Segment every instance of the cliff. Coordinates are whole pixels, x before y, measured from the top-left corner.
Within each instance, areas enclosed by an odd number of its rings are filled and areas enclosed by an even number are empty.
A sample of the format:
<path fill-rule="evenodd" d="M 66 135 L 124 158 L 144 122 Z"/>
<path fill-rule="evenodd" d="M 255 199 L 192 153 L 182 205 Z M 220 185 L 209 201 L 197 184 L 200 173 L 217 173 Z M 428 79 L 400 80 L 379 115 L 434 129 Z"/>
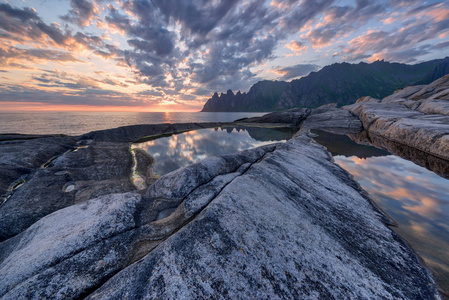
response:
<path fill-rule="evenodd" d="M 423 80 L 428 83 L 449 72 L 447 65 L 449 58 L 436 60 L 413 65 L 377 61 L 370 64 L 362 62 L 358 64 L 338 63 L 325 67 L 317 72 L 313 72 L 307 76 L 290 82 L 262 81 L 253 85 L 248 93 L 239 93 L 235 94 L 230 90 L 225 94 L 220 95 L 216 93 L 207 101 L 202 110 L 206 112 L 219 111 L 266 111 L 283 110 L 298 107 L 316 107 L 330 103 L 336 103 L 340 106 L 354 103 L 359 98 L 363 96 L 369 96 L 377 98 L 382 98 L 388 96 L 396 90 Z"/>
<path fill-rule="evenodd" d="M 240 91 L 235 94 L 229 89 L 226 94 L 222 93 L 220 96 L 216 93 L 207 101 L 202 110 L 203 112 L 210 111 L 270 111 L 277 103 L 288 83 L 281 81 L 260 81 L 251 87 L 248 93 L 241 93 Z"/>

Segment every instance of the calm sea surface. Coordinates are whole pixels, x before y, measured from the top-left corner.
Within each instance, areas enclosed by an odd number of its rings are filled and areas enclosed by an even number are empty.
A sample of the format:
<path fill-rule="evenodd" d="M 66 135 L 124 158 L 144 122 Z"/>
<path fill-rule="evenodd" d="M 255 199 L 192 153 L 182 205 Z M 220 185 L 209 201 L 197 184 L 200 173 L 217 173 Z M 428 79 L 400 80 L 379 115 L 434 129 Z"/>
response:
<path fill-rule="evenodd" d="M 0 112 L 0 133 L 42 134 L 55 134 L 80 135 L 92 131 L 119 127 L 128 125 L 145 124 L 174 123 L 205 122 L 230 122 L 241 118 L 259 116 L 266 113 L 237 113 L 215 112 L 7 112 Z"/>

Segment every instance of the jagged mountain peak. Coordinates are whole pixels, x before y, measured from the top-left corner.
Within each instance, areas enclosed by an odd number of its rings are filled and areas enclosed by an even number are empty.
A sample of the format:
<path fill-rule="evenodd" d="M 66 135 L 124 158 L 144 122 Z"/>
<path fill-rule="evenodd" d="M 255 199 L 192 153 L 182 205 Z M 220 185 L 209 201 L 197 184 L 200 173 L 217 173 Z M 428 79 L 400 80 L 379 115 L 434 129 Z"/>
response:
<path fill-rule="evenodd" d="M 226 94 L 222 93 L 220 98 L 216 92 L 205 104 L 202 111 L 267 111 L 282 110 L 297 107 L 315 107 L 330 103 L 336 103 L 340 105 L 352 104 L 359 98 L 363 96 L 371 96 L 377 98 L 382 98 L 393 93 L 397 89 L 420 82 L 424 83 L 433 81 L 439 77 L 449 73 L 449 58 L 445 58 L 412 65 L 387 62 L 381 59 L 371 63 L 361 62 L 357 64 L 351 64 L 346 62 L 336 63 L 323 67 L 320 71 L 312 72 L 307 76 L 289 82 L 264 80 L 260 81 L 253 85 L 247 93 L 239 92 L 235 94 L 229 89 Z"/>

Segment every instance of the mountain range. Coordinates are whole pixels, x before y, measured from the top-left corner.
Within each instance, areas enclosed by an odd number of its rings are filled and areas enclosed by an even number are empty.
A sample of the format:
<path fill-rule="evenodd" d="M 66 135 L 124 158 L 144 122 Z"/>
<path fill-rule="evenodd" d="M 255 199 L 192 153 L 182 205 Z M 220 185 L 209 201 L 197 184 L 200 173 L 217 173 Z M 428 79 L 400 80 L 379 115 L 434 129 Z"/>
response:
<path fill-rule="evenodd" d="M 412 65 L 379 61 L 371 63 L 361 62 L 357 64 L 337 63 L 324 67 L 320 71 L 311 73 L 307 76 L 290 82 L 265 80 L 254 84 L 247 93 L 228 91 L 219 95 L 215 93 L 205 104 L 202 111 L 207 112 L 266 111 L 283 110 L 298 107 L 316 107 L 330 103 L 336 103 L 340 106 L 354 103 L 359 98 L 363 96 L 369 96 L 377 98 L 382 98 L 391 94 L 397 89 L 416 84 L 427 84 L 444 75 L 449 73 L 449 57 L 442 59 L 433 60 Z"/>

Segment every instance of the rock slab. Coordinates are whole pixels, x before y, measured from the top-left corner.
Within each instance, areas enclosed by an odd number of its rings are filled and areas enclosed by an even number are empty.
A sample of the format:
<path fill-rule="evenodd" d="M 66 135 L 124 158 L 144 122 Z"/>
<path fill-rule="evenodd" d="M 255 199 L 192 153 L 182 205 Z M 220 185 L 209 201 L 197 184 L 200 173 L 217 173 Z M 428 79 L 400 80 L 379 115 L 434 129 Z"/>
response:
<path fill-rule="evenodd" d="M 1 299 L 42 298 L 134 299 L 147 298 L 290 298 L 307 299 L 314 298 L 339 299 L 344 298 L 429 299 L 438 298 L 433 279 L 413 252 L 400 237 L 387 227 L 385 216 L 377 210 L 349 174 L 333 163 L 329 153 L 304 133 L 287 142 L 244 151 L 238 154 L 212 158 L 165 175 L 150 186 L 144 195 L 130 193 L 106 195 L 64 208 L 42 218 L 20 234 L 0 244 L 0 295 Z"/>
<path fill-rule="evenodd" d="M 388 140 L 412 147 L 445 160 L 449 160 L 449 74 L 426 86 L 412 86 L 398 91 L 392 95 L 385 98 L 381 101 L 370 97 L 364 97 L 359 99 L 355 104 L 343 107 L 358 116 L 362 123 L 365 130 L 372 134 L 383 137 Z"/>

